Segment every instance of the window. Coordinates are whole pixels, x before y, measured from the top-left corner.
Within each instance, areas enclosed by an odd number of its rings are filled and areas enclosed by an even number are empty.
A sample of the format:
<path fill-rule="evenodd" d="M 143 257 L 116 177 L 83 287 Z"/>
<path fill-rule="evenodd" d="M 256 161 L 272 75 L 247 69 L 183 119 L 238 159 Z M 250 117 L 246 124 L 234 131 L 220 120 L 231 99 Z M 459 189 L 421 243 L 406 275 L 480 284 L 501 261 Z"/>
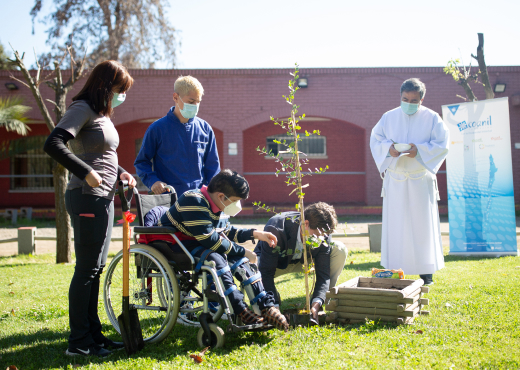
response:
<path fill-rule="evenodd" d="M 9 146 L 9 153 L 11 168 L 11 191 L 54 191 L 53 184 L 52 170 L 55 162 L 42 150 L 47 136 L 35 136 L 12 140 Z"/>
<path fill-rule="evenodd" d="M 305 153 L 309 157 L 319 157 L 323 158 L 327 156 L 326 149 L 326 137 L 322 136 L 317 136 L 314 135 L 310 136 L 300 136 L 302 140 L 298 142 L 299 151 Z M 267 143 L 266 147 L 267 151 L 271 150 L 273 154 L 277 154 L 281 151 L 287 150 L 286 146 L 282 144 L 278 144 L 273 141 L 276 140 L 282 142 L 285 140 L 287 144 L 291 144 L 294 140 L 292 136 L 284 135 L 277 135 L 273 136 L 267 137 Z"/>

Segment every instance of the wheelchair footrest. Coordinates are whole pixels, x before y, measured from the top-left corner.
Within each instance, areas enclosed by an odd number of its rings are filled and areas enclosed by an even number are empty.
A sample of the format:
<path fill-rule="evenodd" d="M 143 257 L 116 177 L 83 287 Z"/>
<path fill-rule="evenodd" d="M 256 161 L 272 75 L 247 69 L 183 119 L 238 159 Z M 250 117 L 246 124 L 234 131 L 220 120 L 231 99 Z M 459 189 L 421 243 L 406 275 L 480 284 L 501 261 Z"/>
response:
<path fill-rule="evenodd" d="M 239 325 L 230 324 L 227 328 L 227 331 L 231 333 L 233 332 L 252 331 L 265 331 L 273 328 L 275 327 L 271 325 L 259 324 L 247 325 L 243 325 L 239 326 Z"/>

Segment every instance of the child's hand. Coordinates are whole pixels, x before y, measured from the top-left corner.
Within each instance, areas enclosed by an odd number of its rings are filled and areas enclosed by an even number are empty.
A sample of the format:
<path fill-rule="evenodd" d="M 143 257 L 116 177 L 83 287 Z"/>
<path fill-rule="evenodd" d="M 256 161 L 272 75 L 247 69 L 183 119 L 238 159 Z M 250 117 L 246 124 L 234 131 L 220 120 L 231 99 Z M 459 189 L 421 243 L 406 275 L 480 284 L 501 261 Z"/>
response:
<path fill-rule="evenodd" d="M 252 251 L 251 251 L 246 248 L 245 249 L 245 257 L 248 258 L 250 263 L 256 263 L 257 259 L 257 254 Z"/>
<path fill-rule="evenodd" d="M 259 240 L 267 242 L 269 246 L 273 248 L 276 247 L 277 243 L 277 239 L 275 235 L 269 232 L 261 231 L 257 231 L 255 230 L 253 234 L 254 237 Z"/>

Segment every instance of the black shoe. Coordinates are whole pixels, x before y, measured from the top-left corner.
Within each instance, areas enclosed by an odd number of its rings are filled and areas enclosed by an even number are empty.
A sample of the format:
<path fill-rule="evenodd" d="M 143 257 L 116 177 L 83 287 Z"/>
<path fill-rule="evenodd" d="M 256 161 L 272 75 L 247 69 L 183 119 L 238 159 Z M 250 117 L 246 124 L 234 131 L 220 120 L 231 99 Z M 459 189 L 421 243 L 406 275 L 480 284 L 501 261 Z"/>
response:
<path fill-rule="evenodd" d="M 65 354 L 69 356 L 93 356 L 104 357 L 108 356 L 113 353 L 112 352 L 97 345 L 93 345 L 88 347 L 82 348 L 69 348 L 67 349 Z"/>
<path fill-rule="evenodd" d="M 433 279 L 433 274 L 426 274 L 424 275 L 419 275 L 422 280 L 424 281 L 424 285 L 432 285 L 434 284 Z"/>
<path fill-rule="evenodd" d="M 124 343 L 122 342 L 115 342 L 107 338 L 104 338 L 103 342 L 96 344 L 100 347 L 109 350 L 118 350 L 124 348 Z"/>

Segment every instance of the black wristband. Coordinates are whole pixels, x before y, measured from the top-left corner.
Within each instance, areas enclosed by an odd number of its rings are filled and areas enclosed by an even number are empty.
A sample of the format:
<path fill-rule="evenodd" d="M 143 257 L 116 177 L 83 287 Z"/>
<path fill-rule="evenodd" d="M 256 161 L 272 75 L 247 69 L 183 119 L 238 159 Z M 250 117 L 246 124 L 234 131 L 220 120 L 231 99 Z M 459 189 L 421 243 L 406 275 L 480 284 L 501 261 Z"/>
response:
<path fill-rule="evenodd" d="M 254 236 L 254 231 L 256 231 L 256 229 L 251 229 L 251 234 L 250 238 L 253 244 L 257 244 L 256 243 Z"/>

